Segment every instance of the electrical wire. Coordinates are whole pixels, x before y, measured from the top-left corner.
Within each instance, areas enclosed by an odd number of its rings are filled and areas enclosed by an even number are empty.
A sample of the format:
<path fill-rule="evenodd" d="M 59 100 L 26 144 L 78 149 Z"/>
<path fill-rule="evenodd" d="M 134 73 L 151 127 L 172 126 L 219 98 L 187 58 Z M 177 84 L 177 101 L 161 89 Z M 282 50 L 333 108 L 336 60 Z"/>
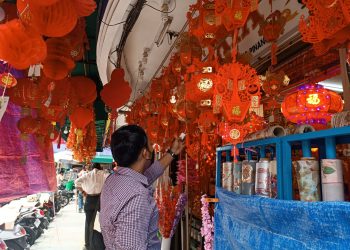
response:
<path fill-rule="evenodd" d="M 150 7 L 151 9 L 152 7 L 152 9 L 162 13 L 169 14 L 175 11 L 175 10 L 177 6 L 177 2 L 178 1 L 174 0 L 174 8 L 170 11 L 163 11 L 152 6 L 146 3 L 146 4 L 143 5 Z"/>
<path fill-rule="evenodd" d="M 110 26 L 115 26 L 126 23 L 126 21 L 124 21 L 114 24 L 109 24 L 104 21 L 101 19 L 100 18 L 100 22 L 107 26 L 112 27 Z"/>

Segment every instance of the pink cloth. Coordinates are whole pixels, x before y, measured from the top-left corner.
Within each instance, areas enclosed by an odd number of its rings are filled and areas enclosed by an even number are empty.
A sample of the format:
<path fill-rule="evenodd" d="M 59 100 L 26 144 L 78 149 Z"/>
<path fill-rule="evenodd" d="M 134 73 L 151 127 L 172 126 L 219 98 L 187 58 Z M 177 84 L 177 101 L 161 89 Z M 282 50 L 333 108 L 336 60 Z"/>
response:
<path fill-rule="evenodd" d="M 13 104 L 9 103 L 3 118 L 0 123 L 0 203 L 9 201 L 16 198 L 44 191 L 54 191 L 56 188 L 56 176 L 54 162 L 52 145 L 43 147 L 34 136 L 29 136 L 28 140 L 25 141 L 20 138 L 20 133 L 17 127 L 17 123 L 21 116 L 21 108 Z"/>

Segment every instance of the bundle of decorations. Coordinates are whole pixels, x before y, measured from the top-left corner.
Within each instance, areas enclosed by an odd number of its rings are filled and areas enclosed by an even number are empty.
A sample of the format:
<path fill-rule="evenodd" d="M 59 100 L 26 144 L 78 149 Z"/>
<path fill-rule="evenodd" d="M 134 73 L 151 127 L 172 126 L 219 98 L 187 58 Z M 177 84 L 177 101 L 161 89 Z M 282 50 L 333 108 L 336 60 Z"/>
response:
<path fill-rule="evenodd" d="M 181 190 L 179 186 L 174 186 L 162 184 L 159 184 L 156 191 L 156 202 L 158 207 L 159 213 L 159 230 L 163 238 L 171 238 L 175 234 L 176 228 L 184 210 L 187 202 L 187 197 Z"/>
<path fill-rule="evenodd" d="M 207 196 L 203 195 L 201 199 L 202 207 L 201 209 L 202 213 L 202 223 L 201 234 L 203 238 L 204 236 L 204 249 L 207 250 L 211 250 L 213 249 L 214 239 L 213 235 L 214 233 L 214 217 L 211 217 L 209 211 L 209 202 L 206 200 Z"/>
<path fill-rule="evenodd" d="M 182 160 L 178 161 L 177 181 L 177 185 L 181 186 L 187 182 L 189 186 L 194 186 L 199 184 L 199 176 L 198 171 L 196 168 L 197 164 L 198 163 L 190 158 L 187 161 L 187 181 L 186 178 L 186 160 Z"/>

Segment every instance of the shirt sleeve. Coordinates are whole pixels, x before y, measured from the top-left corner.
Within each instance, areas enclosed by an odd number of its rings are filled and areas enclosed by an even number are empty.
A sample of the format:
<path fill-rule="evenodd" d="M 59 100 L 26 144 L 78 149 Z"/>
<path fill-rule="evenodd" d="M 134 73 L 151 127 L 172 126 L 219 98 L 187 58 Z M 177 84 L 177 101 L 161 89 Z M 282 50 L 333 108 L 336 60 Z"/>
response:
<path fill-rule="evenodd" d="M 84 175 L 75 180 L 75 186 L 81 188 L 84 181 L 87 175 Z"/>
<path fill-rule="evenodd" d="M 164 173 L 164 169 L 160 163 L 159 161 L 155 161 L 144 173 L 145 176 L 147 177 L 149 185 L 152 185 L 154 181 L 155 181 Z"/>
<path fill-rule="evenodd" d="M 117 233 L 114 242 L 114 249 L 127 250 L 147 250 L 148 240 L 148 232 L 151 215 L 149 197 L 143 194 L 139 194 L 132 197 L 129 201 L 118 214 L 114 222 L 115 230 Z"/>

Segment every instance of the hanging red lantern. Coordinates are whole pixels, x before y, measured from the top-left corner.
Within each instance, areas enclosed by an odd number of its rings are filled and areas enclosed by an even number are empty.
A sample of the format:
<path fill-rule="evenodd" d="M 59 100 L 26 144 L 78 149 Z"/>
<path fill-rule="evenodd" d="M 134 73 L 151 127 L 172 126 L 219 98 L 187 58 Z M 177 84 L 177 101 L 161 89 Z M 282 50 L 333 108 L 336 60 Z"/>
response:
<path fill-rule="evenodd" d="M 319 85 L 312 84 L 310 85 L 304 85 L 299 87 L 297 91 L 286 96 L 282 104 L 282 112 L 286 119 L 294 123 L 301 124 L 311 124 L 322 127 L 326 126 L 331 119 L 332 114 L 337 113 L 342 111 L 343 107 L 343 102 L 341 96 L 334 92 L 323 88 L 323 86 Z"/>
<path fill-rule="evenodd" d="M 130 96 L 132 91 L 130 87 L 128 82 L 124 80 L 124 70 L 121 68 L 117 68 L 119 69 L 114 69 L 111 76 L 111 81 L 104 86 L 100 94 L 102 99 L 106 105 L 113 109 L 116 109 L 120 107 L 126 103 L 130 98 Z"/>
<path fill-rule="evenodd" d="M 82 106 L 84 106 L 93 103 L 97 97 L 96 86 L 95 82 L 92 80 L 86 77 L 82 76 L 76 76 L 70 78 L 71 85 L 75 94 L 76 99 L 77 97 L 77 103 Z"/>
<path fill-rule="evenodd" d="M 17 81 L 15 77 L 9 72 L 0 74 L 0 85 L 6 88 L 11 88 L 17 85 Z"/>
<path fill-rule="evenodd" d="M 51 38 L 46 41 L 48 52 L 46 59 L 43 62 L 43 71 L 44 75 L 51 79 L 56 80 L 61 80 L 68 76 L 69 72 L 76 66 L 70 55 L 71 50 L 69 42 L 65 39 L 59 38 Z"/>
<path fill-rule="evenodd" d="M 90 108 L 77 107 L 69 117 L 70 121 L 74 124 L 76 128 L 80 129 L 84 129 L 88 124 L 94 120 L 93 110 Z"/>
<path fill-rule="evenodd" d="M 31 27 L 41 34 L 50 37 L 60 37 L 64 36 L 74 29 L 77 22 L 78 17 L 75 8 L 74 1 L 70 0 L 63 0 L 57 1 L 50 5 L 38 5 L 33 2 L 29 0 L 21 0 L 17 2 L 18 12 L 21 14 L 20 17 L 23 22 Z"/>
<path fill-rule="evenodd" d="M 71 58 L 75 61 L 78 61 L 82 60 L 85 52 L 88 47 L 88 41 L 86 31 L 86 22 L 84 18 L 79 18 L 77 24 L 73 30 L 67 35 L 63 38 L 65 39 L 69 42 L 70 46 L 69 46 L 71 50 L 70 53 Z"/>
<path fill-rule="evenodd" d="M 20 20 L 15 19 L 0 25 L 0 58 L 5 61 L 6 61 L 16 69 L 27 69 L 31 65 L 36 64 L 40 62 L 46 58 L 47 52 L 46 45 L 41 35 L 33 31 L 29 30 L 22 24 Z"/>
<path fill-rule="evenodd" d="M 11 102 L 22 107 L 31 108 L 36 108 L 40 107 L 40 105 L 44 96 L 40 89 L 39 83 L 34 79 L 30 78 L 19 78 L 16 86 L 7 90 L 7 93 L 10 98 Z"/>

